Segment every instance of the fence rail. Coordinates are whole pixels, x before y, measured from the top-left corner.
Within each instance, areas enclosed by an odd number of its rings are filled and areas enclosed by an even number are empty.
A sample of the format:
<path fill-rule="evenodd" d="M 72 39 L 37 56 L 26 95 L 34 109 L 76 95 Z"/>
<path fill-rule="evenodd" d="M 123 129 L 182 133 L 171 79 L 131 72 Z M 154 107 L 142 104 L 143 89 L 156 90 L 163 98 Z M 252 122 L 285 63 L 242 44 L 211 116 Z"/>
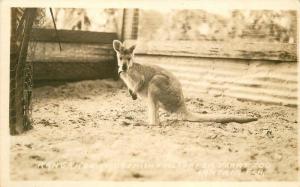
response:
<path fill-rule="evenodd" d="M 116 33 L 100 32 L 83 31 L 69 30 L 58 30 L 59 38 L 60 42 L 81 43 L 90 43 L 107 44 L 111 44 L 111 40 L 116 39 Z M 58 39 L 56 35 L 56 31 L 53 29 L 48 29 L 36 28 L 32 30 L 32 34 L 31 41 L 46 42 L 58 42 Z"/>
<path fill-rule="evenodd" d="M 297 48 L 296 44 L 282 43 L 268 43 L 238 42 L 225 42 L 203 41 L 144 41 L 140 41 L 128 40 L 128 44 L 133 44 L 137 42 L 138 47 L 136 51 L 137 54 L 152 55 L 182 56 L 191 57 L 200 57 L 223 58 L 232 58 L 254 60 L 263 60 L 284 61 L 289 62 L 287 61 L 296 62 L 297 60 Z"/>

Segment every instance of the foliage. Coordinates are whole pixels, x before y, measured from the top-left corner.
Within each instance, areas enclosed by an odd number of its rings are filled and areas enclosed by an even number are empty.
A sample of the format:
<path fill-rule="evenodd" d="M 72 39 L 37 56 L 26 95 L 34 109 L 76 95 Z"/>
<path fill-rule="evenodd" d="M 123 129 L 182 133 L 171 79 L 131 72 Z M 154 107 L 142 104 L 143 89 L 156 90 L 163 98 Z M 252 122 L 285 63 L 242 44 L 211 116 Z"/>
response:
<path fill-rule="evenodd" d="M 159 16 L 152 14 L 153 19 L 157 22 L 163 22 L 159 28 L 153 27 L 147 23 L 147 26 L 141 25 L 141 37 L 145 33 L 145 39 L 172 40 L 214 40 L 216 41 L 237 40 L 261 41 L 295 43 L 296 41 L 296 11 L 283 11 L 261 10 L 253 10 L 249 11 L 239 10 L 228 11 L 228 15 L 217 14 L 219 13 L 213 13 L 202 10 L 172 10 L 172 11 L 165 13 L 156 12 L 156 14 L 166 14 L 162 16 Z M 145 15 L 149 18 L 151 16 L 147 10 L 143 10 L 143 15 Z M 147 38 L 147 32 L 152 32 L 151 37 L 153 38 Z M 163 17 L 163 20 L 158 20 L 159 17 Z M 148 27 L 148 30 L 144 29 Z M 143 16 L 141 18 L 143 21 Z"/>
<path fill-rule="evenodd" d="M 97 31 L 102 32 L 116 32 L 118 28 L 117 22 L 118 10 L 120 9 L 92 9 L 70 8 L 56 8 L 53 9 L 55 21 L 58 29 L 75 30 Z M 48 9 L 44 9 L 46 13 L 45 15 L 46 19 L 44 24 L 41 26 L 44 28 L 53 28 L 53 23 Z"/>

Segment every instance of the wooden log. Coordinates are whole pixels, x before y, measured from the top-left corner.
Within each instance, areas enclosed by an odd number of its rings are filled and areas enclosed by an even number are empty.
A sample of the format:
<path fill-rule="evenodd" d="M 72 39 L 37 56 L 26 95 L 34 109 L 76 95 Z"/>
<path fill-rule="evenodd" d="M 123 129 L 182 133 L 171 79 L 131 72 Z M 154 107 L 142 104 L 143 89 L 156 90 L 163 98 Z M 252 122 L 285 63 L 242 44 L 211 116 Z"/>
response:
<path fill-rule="evenodd" d="M 38 43 L 33 42 L 32 45 L 35 46 L 33 50 L 28 55 L 27 61 L 38 62 L 50 62 L 48 63 L 55 62 L 68 62 L 77 63 L 75 62 L 84 63 L 89 63 L 113 60 L 115 55 L 111 44 L 87 44 L 65 43 L 61 43 L 62 47 L 62 51 L 59 50 L 59 46 L 55 43 L 46 42 L 36 42 Z"/>
<path fill-rule="evenodd" d="M 116 79 L 117 75 L 116 70 L 117 70 L 116 59 L 112 46 L 112 41 L 117 38 L 117 34 L 115 33 L 96 32 L 84 31 L 58 30 L 59 37 L 62 48 L 60 52 L 55 29 L 33 29 L 32 33 L 31 42 L 32 46 L 35 46 L 33 51 L 30 51 L 27 61 L 34 63 L 34 80 L 48 80 L 52 79 L 57 80 L 74 80 L 89 79 L 113 77 Z"/>
<path fill-rule="evenodd" d="M 297 48 L 296 44 L 280 43 L 263 43 L 241 42 L 238 43 L 234 42 L 223 42 L 201 41 L 142 41 L 126 40 L 127 45 L 131 45 L 136 44 L 137 46 L 136 50 L 136 54 L 153 55 L 179 56 L 192 57 L 219 58 L 246 59 L 253 60 L 251 59 L 261 60 L 286 61 L 297 62 Z"/>
<path fill-rule="evenodd" d="M 69 81 L 86 80 L 97 79 L 108 78 L 112 77 L 112 73 L 114 68 L 113 60 L 108 61 L 90 63 L 82 62 L 84 63 L 76 62 L 70 62 L 66 63 L 57 61 L 58 62 L 37 62 L 39 61 L 34 62 L 34 70 L 33 74 L 34 78 L 34 82 L 45 81 Z"/>
<path fill-rule="evenodd" d="M 35 82 L 40 81 L 48 81 L 52 80 L 56 81 L 81 80 L 96 79 L 113 77 L 114 75 L 116 63 L 115 55 L 111 44 L 104 44 L 62 43 L 62 51 L 59 50 L 59 46 L 55 43 L 47 42 L 32 42 L 31 45 L 35 47 L 31 50 L 27 58 L 27 62 L 32 62 L 34 65 L 34 72 L 33 76 Z"/>
<path fill-rule="evenodd" d="M 64 30 L 58 30 L 58 31 L 60 42 L 75 43 L 96 43 L 107 44 L 111 44 L 114 39 L 117 39 L 117 33 L 99 32 L 84 31 Z M 53 29 L 46 29 L 36 28 L 32 30 L 32 36 L 31 41 L 48 42 L 58 42 L 58 41 L 55 30 Z"/>

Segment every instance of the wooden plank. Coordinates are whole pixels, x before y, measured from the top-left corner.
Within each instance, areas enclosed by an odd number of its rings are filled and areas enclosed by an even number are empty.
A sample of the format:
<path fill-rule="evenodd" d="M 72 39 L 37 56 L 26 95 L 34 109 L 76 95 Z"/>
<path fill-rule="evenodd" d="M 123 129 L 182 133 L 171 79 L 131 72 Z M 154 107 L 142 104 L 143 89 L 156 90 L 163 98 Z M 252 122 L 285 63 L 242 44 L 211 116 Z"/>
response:
<path fill-rule="evenodd" d="M 181 56 L 188 57 L 222 58 L 245 59 L 254 60 L 252 59 L 261 60 L 286 61 L 297 62 L 297 48 L 296 44 L 280 43 L 262 43 L 242 42 L 244 43 L 228 42 L 196 41 L 143 41 L 127 40 L 127 46 L 135 44 L 137 45 L 136 54 L 151 55 Z"/>
<path fill-rule="evenodd" d="M 30 44 L 35 48 L 31 50 L 27 58 L 27 61 L 38 62 L 66 62 L 66 63 L 70 62 L 75 63 L 75 62 L 84 63 L 91 63 L 96 62 L 113 60 L 115 54 L 112 48 L 112 44 L 91 44 L 61 43 L 62 47 L 62 51 L 59 50 L 59 46 L 55 43 L 45 42 L 34 42 Z"/>
<path fill-rule="evenodd" d="M 113 61 L 104 61 L 100 63 L 85 63 L 71 62 L 67 63 L 61 62 L 40 62 L 36 61 L 34 64 L 34 70 L 33 74 L 35 82 L 44 81 L 69 81 L 86 80 L 106 78 L 110 78 L 113 77 Z"/>
<path fill-rule="evenodd" d="M 117 33 L 99 32 L 84 31 L 66 30 L 58 30 L 60 42 L 77 43 L 96 43 L 107 44 L 111 44 L 114 39 L 117 39 Z M 32 34 L 31 41 L 48 42 L 58 42 L 56 35 L 56 33 L 54 29 L 46 29 L 36 28 L 32 30 Z"/>

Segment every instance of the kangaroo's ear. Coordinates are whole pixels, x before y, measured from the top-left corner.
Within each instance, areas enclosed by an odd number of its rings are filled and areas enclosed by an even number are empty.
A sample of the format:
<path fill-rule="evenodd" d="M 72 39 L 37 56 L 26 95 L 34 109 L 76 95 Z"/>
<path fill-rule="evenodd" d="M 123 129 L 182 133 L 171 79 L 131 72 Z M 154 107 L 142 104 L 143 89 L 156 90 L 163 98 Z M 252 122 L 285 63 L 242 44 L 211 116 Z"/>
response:
<path fill-rule="evenodd" d="M 122 45 L 122 43 L 118 40 L 113 40 L 113 47 L 116 52 L 120 52 Z"/>
<path fill-rule="evenodd" d="M 136 45 L 134 45 L 129 48 L 130 53 L 134 53 L 133 52 L 136 47 Z"/>

